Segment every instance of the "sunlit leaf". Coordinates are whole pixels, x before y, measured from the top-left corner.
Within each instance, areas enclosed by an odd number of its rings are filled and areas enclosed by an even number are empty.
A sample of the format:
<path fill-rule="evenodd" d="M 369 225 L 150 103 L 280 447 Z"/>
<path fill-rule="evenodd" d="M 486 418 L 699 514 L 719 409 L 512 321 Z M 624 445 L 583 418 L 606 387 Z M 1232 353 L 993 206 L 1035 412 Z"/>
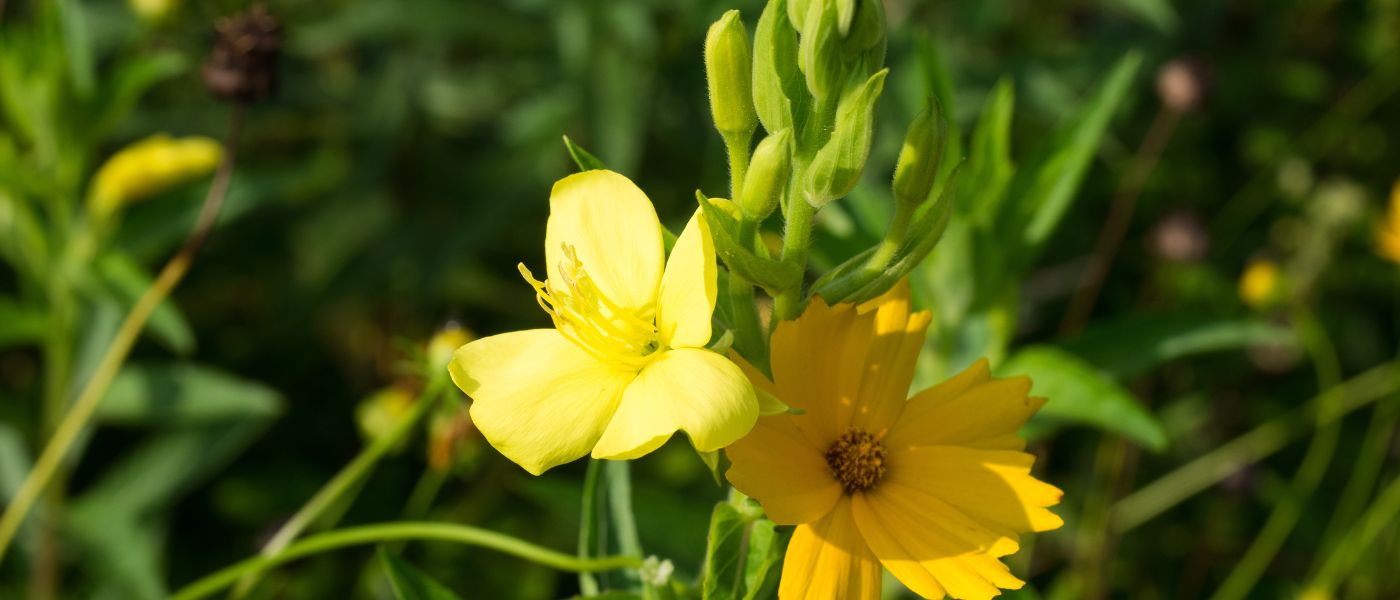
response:
<path fill-rule="evenodd" d="M 997 369 L 1001 376 L 1026 375 L 1033 380 L 1032 395 L 1048 398 L 1048 402 L 1022 431 L 1028 439 L 1043 437 L 1057 425 L 1069 423 L 1087 425 L 1128 438 L 1154 451 L 1159 451 L 1166 447 L 1167 435 L 1157 419 L 1141 405 L 1137 399 L 1107 376 L 1082 359 L 1062 349 L 1050 346 L 1029 346 L 1013 354 Z"/>

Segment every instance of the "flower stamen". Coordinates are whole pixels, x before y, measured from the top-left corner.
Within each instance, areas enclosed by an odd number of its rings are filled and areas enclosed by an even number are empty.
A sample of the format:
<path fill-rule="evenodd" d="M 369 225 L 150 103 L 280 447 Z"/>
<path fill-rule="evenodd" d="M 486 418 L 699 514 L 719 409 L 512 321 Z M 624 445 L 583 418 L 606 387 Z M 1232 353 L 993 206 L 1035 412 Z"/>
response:
<path fill-rule="evenodd" d="M 847 494 L 852 494 L 872 488 L 878 483 L 886 471 L 885 458 L 885 447 L 875 436 L 861 429 L 850 429 L 840 436 L 824 454 L 833 477 L 840 483 Z"/>
<path fill-rule="evenodd" d="M 659 347 L 653 306 L 649 304 L 637 310 L 624 309 L 606 297 L 588 275 L 572 246 L 564 244 L 563 257 L 558 266 L 558 280 L 539 281 L 522 263 L 518 268 L 526 281 L 535 289 L 537 302 L 550 317 L 559 333 L 596 359 L 625 368 L 635 368 L 645 364 Z"/>

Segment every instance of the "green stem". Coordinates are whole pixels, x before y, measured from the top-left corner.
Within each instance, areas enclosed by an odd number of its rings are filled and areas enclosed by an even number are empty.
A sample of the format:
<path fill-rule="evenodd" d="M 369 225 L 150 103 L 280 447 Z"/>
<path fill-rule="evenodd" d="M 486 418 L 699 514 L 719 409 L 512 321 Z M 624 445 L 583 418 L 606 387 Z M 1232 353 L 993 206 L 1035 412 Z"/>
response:
<path fill-rule="evenodd" d="M 383 457 L 399 445 L 438 402 L 446 383 L 446 377 L 440 375 L 431 380 L 420 395 L 409 413 L 403 416 L 389 433 L 377 438 L 329 481 L 304 505 L 278 529 L 260 551 L 263 556 L 275 555 L 284 549 L 331 508 L 342 501 L 353 498 L 359 486 Z M 240 597 L 248 592 L 259 580 L 254 574 L 239 583 L 232 593 L 233 597 Z"/>
<path fill-rule="evenodd" d="M 905 241 L 912 218 L 914 207 L 905 203 L 898 203 L 889 228 L 864 268 L 867 274 L 872 274 L 883 270 L 891 261 L 900 247 Z"/>
<path fill-rule="evenodd" d="M 641 567 L 641 558 L 629 556 L 613 556 L 584 560 L 493 531 L 462 525 L 419 522 L 402 522 L 353 527 L 320 534 L 290 545 L 276 553 L 250 558 L 206 576 L 182 588 L 172 596 L 172 600 L 194 600 L 209 596 L 243 579 L 296 559 L 346 547 L 404 540 L 424 540 L 453 542 L 488 548 L 545 566 L 570 572 L 597 571 Z"/>
<path fill-rule="evenodd" d="M 722 135 L 726 148 L 730 172 L 730 195 L 732 202 L 740 203 L 740 196 L 752 152 L 750 145 L 752 137 L 752 131 L 748 134 L 741 136 Z"/>
<path fill-rule="evenodd" d="M 785 214 L 786 224 L 784 235 L 781 261 L 805 271 L 808 249 L 810 245 L 813 221 L 815 210 L 801 192 L 792 194 L 788 201 Z M 802 301 L 802 283 L 800 279 L 792 288 L 781 290 L 775 299 L 772 327 L 778 322 L 795 318 L 800 310 Z M 800 182 L 801 177 L 794 180 Z"/>
<path fill-rule="evenodd" d="M 26 477 L 0 521 L 0 562 L 31 509 L 58 472 L 63 462 L 95 413 L 107 390 L 153 312 L 183 278 L 214 225 L 227 191 L 234 163 L 236 138 L 241 125 L 243 110 L 240 105 L 232 110 L 224 143 L 224 152 L 195 226 L 189 237 L 133 306 L 102 356 L 92 376 L 56 428 L 30 473 Z"/>
<path fill-rule="evenodd" d="M 599 494 L 599 481 L 602 471 L 602 461 L 590 458 L 588 463 L 583 486 L 581 517 L 577 553 L 579 559 L 586 560 L 592 557 L 598 544 L 597 502 Z M 583 596 L 598 595 L 600 588 L 597 580 L 591 572 L 580 572 L 579 577 L 580 590 Z"/>
<path fill-rule="evenodd" d="M 1400 363 L 1388 363 L 1374 368 L 1313 398 L 1305 406 L 1271 420 L 1147 485 L 1115 504 L 1111 521 L 1113 528 L 1121 534 L 1149 520 L 1224 479 L 1241 468 L 1267 457 L 1285 446 L 1292 440 L 1315 427 L 1336 422 L 1349 413 L 1400 388 Z"/>
<path fill-rule="evenodd" d="M 1333 552 L 1328 553 L 1327 558 L 1312 585 L 1329 591 L 1336 587 L 1337 583 L 1350 571 L 1383 531 L 1390 527 L 1400 516 L 1400 476 L 1391 481 L 1343 539 Z"/>
<path fill-rule="evenodd" d="M 1400 398 L 1391 397 L 1388 401 L 1378 402 L 1372 412 L 1366 433 L 1361 442 L 1355 463 L 1350 470 L 1348 480 L 1323 536 L 1320 548 L 1338 549 L 1344 531 L 1361 512 L 1380 474 L 1390 441 L 1395 430 L 1397 415 L 1400 411 Z"/>
<path fill-rule="evenodd" d="M 1324 422 L 1322 415 L 1335 413 L 1343 398 L 1337 395 L 1328 396 L 1319 414 L 1316 429 L 1292 482 L 1290 492 L 1280 499 L 1260 532 L 1213 597 L 1220 600 L 1242 599 L 1253 587 L 1294 528 L 1332 460 L 1340 433 L 1340 419 Z M 1294 312 L 1300 336 L 1312 359 L 1316 370 L 1320 389 L 1333 389 L 1340 380 L 1339 360 L 1328 334 L 1310 311 L 1301 306 Z"/>

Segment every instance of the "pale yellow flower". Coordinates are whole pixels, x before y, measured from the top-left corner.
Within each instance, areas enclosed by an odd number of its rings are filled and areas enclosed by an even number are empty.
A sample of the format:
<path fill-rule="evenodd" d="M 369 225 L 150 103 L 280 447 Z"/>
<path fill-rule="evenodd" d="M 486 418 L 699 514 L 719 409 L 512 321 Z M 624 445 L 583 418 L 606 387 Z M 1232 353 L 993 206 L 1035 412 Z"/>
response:
<path fill-rule="evenodd" d="M 1061 491 L 1030 476 L 1033 460 L 1016 431 L 1046 400 L 1027 396 L 1031 384 L 1028 378 L 992 379 L 985 359 L 944 383 L 905 399 L 930 318 L 928 311 L 911 314 L 906 283 L 861 308 L 847 304 L 828 306 L 816 298 L 799 319 L 778 324 L 772 340 L 772 381 L 744 365 L 755 385 L 805 413 L 761 417 L 751 433 L 725 450 L 732 463 L 726 477 L 739 490 L 755 498 L 777 524 L 797 526 L 786 552 L 778 595 L 785 600 L 879 598 L 882 565 L 914 592 L 926 598 L 987 598 L 1023 585 L 998 558 L 1018 551 L 1018 534 L 1058 528 L 1063 521 L 1045 508 L 1060 502 Z"/>
<path fill-rule="evenodd" d="M 94 177 L 89 198 L 89 210 L 97 215 L 106 215 L 119 207 L 165 191 L 177 186 L 206 176 L 214 170 L 222 156 L 222 147 L 216 140 L 202 137 L 173 138 L 159 133 L 121 149 L 101 166 Z"/>
<path fill-rule="evenodd" d="M 1269 260 L 1262 259 L 1252 261 L 1246 268 L 1240 279 L 1238 292 L 1241 300 L 1251 307 L 1257 310 L 1263 310 L 1273 306 L 1283 297 L 1282 274 L 1277 264 Z"/>
<path fill-rule="evenodd" d="M 546 234 L 547 281 L 539 282 L 521 264 L 521 270 L 556 327 L 500 334 L 471 342 L 457 351 L 449 369 L 454 382 L 473 399 L 470 414 L 482 434 L 501 453 L 534 474 L 587 455 L 609 459 L 635 459 L 659 447 L 680 429 L 699 451 L 715 451 L 748 433 L 758 415 L 754 388 L 735 364 L 705 347 L 711 336 L 711 318 L 717 295 L 717 270 L 713 244 L 705 221 L 696 213 L 678 238 L 668 260 L 664 255 L 660 222 L 648 197 L 624 175 L 595 169 L 567 177 L 554 185 Z"/>

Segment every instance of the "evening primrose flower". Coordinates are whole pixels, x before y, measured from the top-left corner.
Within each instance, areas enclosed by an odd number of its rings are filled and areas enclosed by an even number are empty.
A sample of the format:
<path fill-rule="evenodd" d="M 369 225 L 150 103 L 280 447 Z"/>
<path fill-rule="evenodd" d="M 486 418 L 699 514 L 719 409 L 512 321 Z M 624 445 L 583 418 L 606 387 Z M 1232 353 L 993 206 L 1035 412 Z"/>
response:
<path fill-rule="evenodd" d="M 777 524 L 797 526 L 786 553 L 778 596 L 785 599 L 878 598 L 882 565 L 914 592 L 926 598 L 988 598 L 1023 585 L 998 558 L 1018 551 L 1017 534 L 1059 528 L 1063 521 L 1045 508 L 1060 502 L 1061 491 L 1030 476 L 1033 460 L 1016 431 L 1046 400 L 1027 396 L 1031 384 L 1028 378 L 993 379 L 984 359 L 950 380 L 905 399 L 930 318 L 928 311 L 911 314 L 906 283 L 861 307 L 848 304 L 829 306 L 817 298 L 797 320 L 779 323 L 772 340 L 772 380 L 742 364 L 756 386 L 806 413 L 763 416 L 750 434 L 725 450 L 732 463 L 726 477 L 738 490 L 755 498 Z"/>
<path fill-rule="evenodd" d="M 182 184 L 204 177 L 213 171 L 222 157 L 222 147 L 216 140 L 203 137 L 174 138 L 159 133 L 121 149 L 101 166 L 94 177 L 89 198 L 89 211 L 96 216 L 105 216 L 120 207 L 160 193 Z"/>
<path fill-rule="evenodd" d="M 592 169 L 558 181 L 552 191 L 546 237 L 547 280 L 540 282 L 521 264 L 520 271 L 535 289 L 539 304 L 553 320 L 554 328 L 514 332 L 478 339 L 458 349 L 449 368 L 453 381 L 474 400 L 469 413 L 484 437 L 503 454 L 533 474 L 587 455 L 608 459 L 629 459 L 648 454 L 681 429 L 699 451 L 713 452 L 748 433 L 757 418 L 758 405 L 753 388 L 737 365 L 704 347 L 711 337 L 711 318 L 716 299 L 717 274 L 713 244 L 705 220 L 696 213 L 678 238 L 668 260 L 664 258 L 660 223 L 648 197 L 626 177 L 610 171 Z"/>
<path fill-rule="evenodd" d="M 1400 266 L 1400 182 L 1397 182 L 1393 188 L 1390 199 L 1389 208 L 1384 221 L 1377 234 L 1377 253 Z"/>

